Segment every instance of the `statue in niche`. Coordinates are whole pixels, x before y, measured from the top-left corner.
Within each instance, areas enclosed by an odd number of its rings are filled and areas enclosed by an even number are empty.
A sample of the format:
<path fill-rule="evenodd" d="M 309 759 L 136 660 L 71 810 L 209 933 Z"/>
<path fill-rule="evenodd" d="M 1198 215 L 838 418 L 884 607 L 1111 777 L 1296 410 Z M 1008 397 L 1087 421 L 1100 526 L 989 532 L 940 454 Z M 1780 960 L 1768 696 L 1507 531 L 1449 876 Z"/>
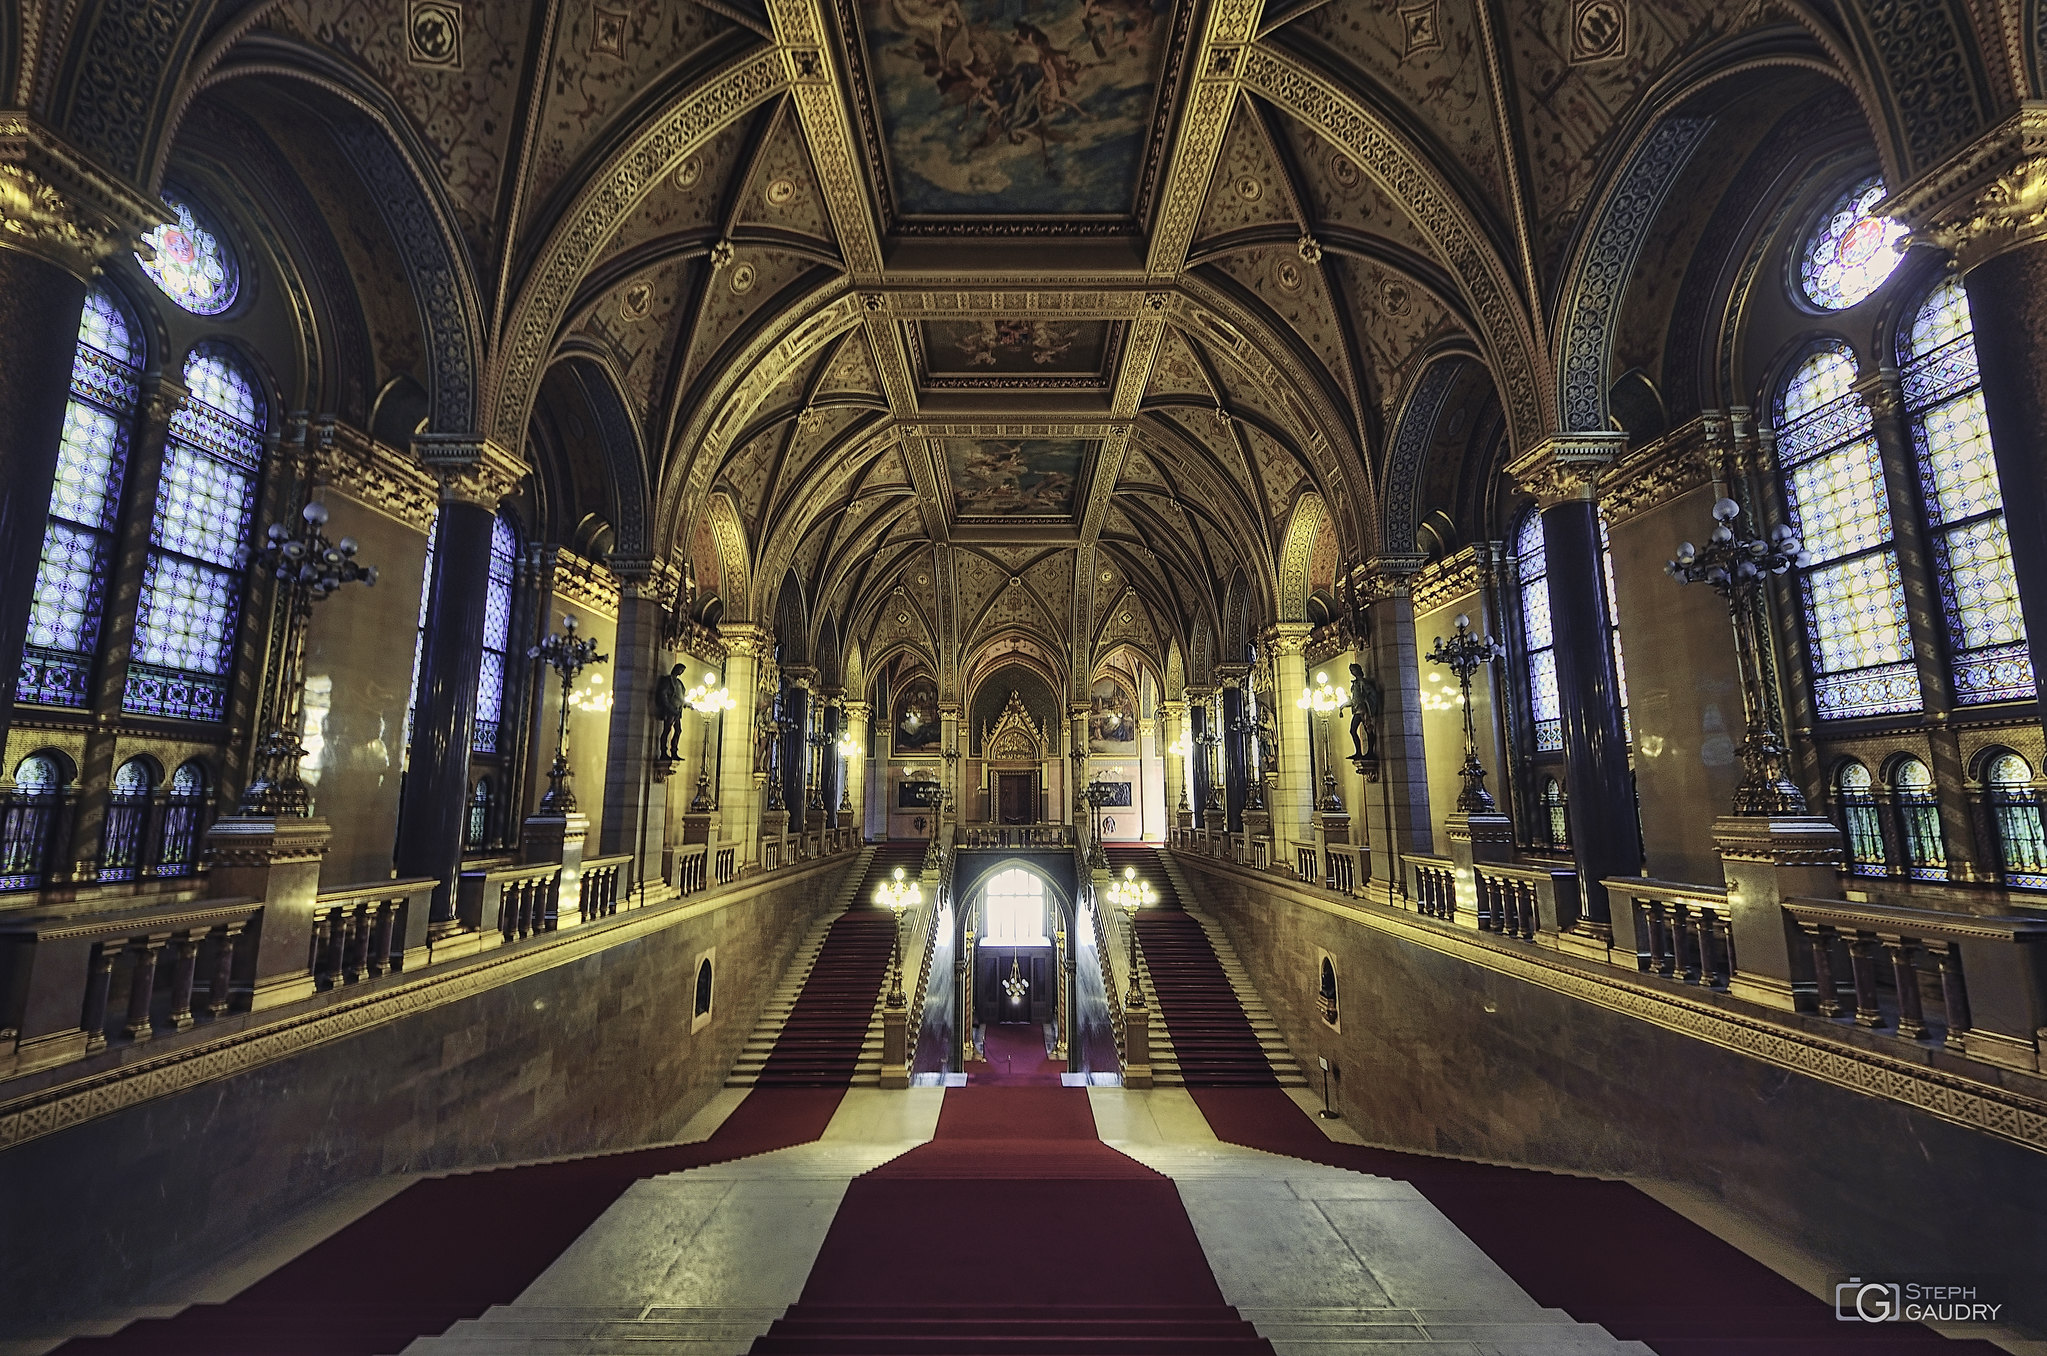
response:
<path fill-rule="evenodd" d="M 1360 665 L 1351 663 L 1349 670 L 1352 677 L 1350 688 L 1352 714 L 1350 728 L 1354 751 L 1352 757 L 1354 761 L 1376 760 L 1376 727 L 1383 705 L 1383 692 L 1378 680 L 1365 674 Z"/>
<path fill-rule="evenodd" d="M 684 664 L 677 663 L 666 674 L 656 680 L 654 694 L 655 709 L 660 719 L 659 757 L 669 761 L 677 761 L 681 756 L 679 750 L 682 714 L 684 709 Z"/>

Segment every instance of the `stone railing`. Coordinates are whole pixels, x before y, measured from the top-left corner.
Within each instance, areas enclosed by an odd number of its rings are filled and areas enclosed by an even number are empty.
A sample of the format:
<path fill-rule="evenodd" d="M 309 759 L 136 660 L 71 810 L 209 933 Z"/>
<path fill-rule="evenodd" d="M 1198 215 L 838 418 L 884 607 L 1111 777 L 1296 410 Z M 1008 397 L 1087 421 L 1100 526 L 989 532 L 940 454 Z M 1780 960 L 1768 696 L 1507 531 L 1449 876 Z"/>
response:
<path fill-rule="evenodd" d="M 2047 917 L 2036 915 L 1979 916 L 1827 899 L 1793 898 L 1783 905 L 1807 950 L 1814 979 L 1814 1004 L 1820 1016 L 1851 1019 L 1856 1025 L 1877 1030 L 1889 1025 L 1894 1035 L 1909 1041 L 1943 1041 L 1948 1052 L 2030 1072 L 2040 1071 L 2039 1031 L 2047 1021 Z M 1937 969 L 1942 1008 L 1937 1025 L 1929 1019 L 1920 990 L 1918 957 L 1924 955 Z M 1892 1010 L 1886 1013 L 1880 992 L 1883 970 L 1892 976 Z M 1843 952 L 1851 990 L 1846 1002 L 1838 987 Z"/>
<path fill-rule="evenodd" d="M 672 857 L 671 884 L 678 895 L 686 896 L 700 892 L 708 886 L 710 879 L 711 844 L 698 843 L 674 849 Z"/>
<path fill-rule="evenodd" d="M 1075 842 L 1074 830 L 1069 824 L 969 826 L 963 828 L 963 847 L 1011 849 L 1068 847 Z"/>
<path fill-rule="evenodd" d="M 237 952 L 249 950 L 249 925 L 262 907 L 254 901 L 230 899 L 115 912 L 10 916 L 0 927 L 0 1079 L 92 1054 L 112 1044 L 137 1044 L 162 1031 L 180 1031 L 225 1014 L 235 996 Z M 125 1016 L 110 1019 L 111 994 L 126 991 Z M 194 1012 L 195 984 L 202 973 L 210 979 L 204 1003 Z M 158 1001 L 159 969 L 169 969 L 168 1003 Z"/>
<path fill-rule="evenodd" d="M 1610 904 L 1625 900 L 1632 919 L 1626 928 L 1616 928 L 1617 938 L 1630 935 L 1647 939 L 1635 957 L 1641 970 L 1713 988 L 1727 989 L 1737 970 L 1726 889 L 1624 876 L 1604 881 Z M 1625 954 L 1617 944 L 1615 959 L 1620 961 Z"/>
<path fill-rule="evenodd" d="M 579 906 L 583 920 L 613 916 L 617 911 L 621 898 L 630 897 L 633 881 L 633 854 L 626 853 L 586 859 L 581 863 Z"/>
<path fill-rule="evenodd" d="M 485 870 L 466 870 L 461 875 L 457 893 L 458 932 L 432 940 L 434 960 L 445 950 L 495 945 L 553 930 L 557 922 L 561 867 L 558 862 L 493 867 Z"/>
<path fill-rule="evenodd" d="M 1360 892 L 1360 884 L 1369 880 L 1370 864 L 1369 849 L 1351 845 L 1332 844 L 1327 845 L 1324 853 L 1325 885 L 1339 894 L 1356 895 Z"/>
<path fill-rule="evenodd" d="M 1449 859 L 1410 853 L 1405 859 L 1409 897 L 1413 900 L 1417 912 L 1444 921 L 1456 921 L 1458 909 L 1455 864 Z"/>
<path fill-rule="evenodd" d="M 309 968 L 320 988 L 355 983 L 425 959 L 426 920 L 436 883 L 431 877 L 372 882 L 320 891 L 315 903 Z"/>
<path fill-rule="evenodd" d="M 1524 940 L 1541 940 L 1553 945 L 1558 935 L 1569 930 L 1577 920 L 1577 882 L 1575 871 L 1536 864 L 1474 863 L 1474 921 L 1479 930 Z"/>
<path fill-rule="evenodd" d="M 713 853 L 712 880 L 713 885 L 723 885 L 731 883 L 737 877 L 737 848 L 733 845 L 722 845 Z"/>

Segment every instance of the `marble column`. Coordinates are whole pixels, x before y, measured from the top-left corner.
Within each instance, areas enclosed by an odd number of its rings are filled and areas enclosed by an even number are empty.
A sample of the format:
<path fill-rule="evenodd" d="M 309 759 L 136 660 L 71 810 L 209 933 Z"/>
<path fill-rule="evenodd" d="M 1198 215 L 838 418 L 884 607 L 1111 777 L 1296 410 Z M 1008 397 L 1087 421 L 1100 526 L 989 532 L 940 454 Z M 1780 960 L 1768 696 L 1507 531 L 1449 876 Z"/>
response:
<path fill-rule="evenodd" d="M 1187 703 L 1182 699 L 1162 701 L 1160 708 L 1165 734 L 1164 769 L 1164 791 L 1167 822 L 1176 824 L 1183 807 L 1191 813 L 1191 803 L 1187 798 L 1187 757 L 1173 751 L 1185 737 L 1188 729 Z"/>
<path fill-rule="evenodd" d="M 1311 781 L 1310 748 L 1312 714 L 1296 705 L 1308 681 L 1304 653 L 1311 627 L 1305 623 L 1279 623 L 1265 632 L 1264 643 L 1274 665 L 1273 713 L 1278 729 L 1278 746 L 1276 796 L 1270 808 L 1282 860 L 1293 862 L 1292 842 L 1310 842 L 1316 789 Z"/>
<path fill-rule="evenodd" d="M 1146 841 L 1163 842 L 1168 821 L 1163 777 L 1165 758 L 1159 736 L 1162 722 L 1158 716 L 1147 716 L 1139 720 L 1139 747 L 1136 810 L 1140 817 L 1141 838 Z"/>
<path fill-rule="evenodd" d="M 844 825 L 859 830 L 863 838 L 867 836 L 866 816 L 868 779 L 865 775 L 870 758 L 868 725 L 872 707 L 868 702 L 848 700 L 842 706 L 845 731 L 860 750 L 847 760 L 843 775 L 847 802 L 851 808 L 843 821 Z"/>
<path fill-rule="evenodd" d="M 1509 472 L 1536 497 L 1541 512 L 1564 741 L 1572 848 L 1579 875 L 1581 903 L 1590 921 L 1609 921 L 1605 878 L 1639 875 L 1642 861 L 1638 820 L 1613 648 L 1595 485 L 1598 470 L 1610 461 L 1626 440 L 1622 434 L 1574 434 L 1550 439 L 1514 463 Z"/>
<path fill-rule="evenodd" d="M 1206 691 L 1190 688 L 1188 692 L 1189 737 L 1192 748 L 1190 759 L 1192 766 L 1192 791 L 1191 802 L 1195 826 L 1207 830 L 1221 827 L 1211 823 L 1207 808 L 1210 777 L 1209 757 L 1205 741 L 1209 732 L 1210 716 Z"/>
<path fill-rule="evenodd" d="M 1367 603 L 1372 655 L 1369 669 L 1381 684 L 1383 704 L 1379 724 L 1380 779 L 1372 807 L 1373 824 L 1366 835 L 1377 839 L 1383 832 L 1385 847 L 1371 855 L 1372 876 L 1396 896 L 1405 897 L 1404 859 L 1412 853 L 1432 854 L 1434 838 L 1423 736 L 1420 669 L 1409 580 L 1425 560 L 1420 555 L 1378 556 L 1367 562 L 1358 595 Z"/>
<path fill-rule="evenodd" d="M 781 739 L 779 772 L 784 804 L 788 811 L 791 831 L 799 831 L 804 824 L 809 797 L 809 778 L 812 754 L 807 742 L 810 731 L 811 710 L 810 673 L 795 666 L 785 666 L 782 675 Z"/>
<path fill-rule="evenodd" d="M 1248 732 L 1245 727 L 1246 708 L 1244 686 L 1247 676 L 1243 671 L 1237 671 L 1224 676 L 1221 694 L 1222 760 L 1224 780 L 1224 807 L 1227 832 L 1242 832 L 1244 805 L 1247 797 L 1249 768 L 1248 749 Z"/>
<path fill-rule="evenodd" d="M 666 784 L 656 767 L 660 724 L 653 705 L 655 684 L 668 670 L 660 644 L 664 608 L 651 583 L 651 561 L 615 557 L 608 563 L 621 582 L 620 606 L 612 652 L 612 680 L 599 855 L 634 852 L 633 882 L 640 884 L 660 876 L 666 829 Z"/>
<path fill-rule="evenodd" d="M 485 439 L 428 435 L 415 440 L 415 449 L 442 486 L 435 561 L 398 830 L 396 865 L 399 877 L 434 877 L 439 881 L 430 911 L 435 921 L 454 918 L 454 887 L 459 876 L 468 797 L 468 775 L 484 629 L 492 530 L 499 502 L 516 487 L 526 468 L 512 453 Z"/>
<path fill-rule="evenodd" d="M 76 338 L 88 281 L 116 243 L 108 227 L 76 206 L 74 198 L 30 165 L 12 162 L 0 166 L 0 677 L 0 731 L 10 723 L 64 424 Z M 12 767 L 0 768 L 0 780 L 11 776 Z"/>
<path fill-rule="evenodd" d="M 734 708 L 722 714 L 718 753 L 718 800 L 721 842 L 737 844 L 740 864 L 758 862 L 759 795 L 754 777 L 756 750 L 755 720 L 759 661 L 770 649 L 772 641 L 765 629 L 744 623 L 724 623 L 719 633 L 728 651 L 722 681 L 735 702 Z"/>

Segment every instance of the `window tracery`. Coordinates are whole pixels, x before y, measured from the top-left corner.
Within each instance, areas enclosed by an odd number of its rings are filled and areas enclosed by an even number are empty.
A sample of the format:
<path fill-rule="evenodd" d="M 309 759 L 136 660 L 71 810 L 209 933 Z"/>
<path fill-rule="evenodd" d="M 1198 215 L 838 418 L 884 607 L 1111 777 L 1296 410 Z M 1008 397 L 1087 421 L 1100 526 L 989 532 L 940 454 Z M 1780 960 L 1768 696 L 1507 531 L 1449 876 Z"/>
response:
<path fill-rule="evenodd" d="M 240 576 L 261 463 L 265 411 L 254 381 L 224 345 L 204 344 L 193 351 L 183 370 L 188 393 L 171 417 L 135 630 L 134 648 L 123 703 L 125 710 L 180 719 L 218 721 L 224 717 L 234 630 L 240 602 Z"/>
<path fill-rule="evenodd" d="M 228 309 L 238 293 L 239 268 L 219 232 L 198 208 L 178 195 L 167 192 L 162 197 L 176 219 L 142 236 L 149 253 L 137 252 L 136 258 L 143 270 L 167 297 L 184 309 L 198 315 L 216 315 Z"/>
<path fill-rule="evenodd" d="M 1887 195 L 1881 177 L 1871 176 L 1849 188 L 1824 212 L 1808 234 L 1799 261 L 1799 280 L 1805 299 L 1823 310 L 1839 310 L 1854 306 L 1875 292 L 1889 277 L 1902 258 L 1894 246 L 1907 232 L 1902 224 L 1874 215 L 1873 207 Z"/>
<path fill-rule="evenodd" d="M 1921 710 L 1922 696 L 1911 649 L 1903 585 L 1893 544 L 1894 530 L 1870 411 L 1853 390 L 1857 369 L 1845 346 L 1830 342 L 1815 349 L 1792 371 L 1779 396 L 1776 425 L 1778 455 L 1791 523 L 1812 558 L 1800 577 L 1805 626 L 1813 657 L 1815 701 L 1822 720 Z"/>
<path fill-rule="evenodd" d="M 2033 889 L 2047 888 L 2047 830 L 2043 825 L 2038 797 L 2032 786 L 2033 770 L 2021 755 L 2007 751 L 1992 760 L 1984 780 L 2005 885 Z"/>
<path fill-rule="evenodd" d="M 88 703 L 91 666 L 96 651 L 131 426 L 140 396 L 141 344 L 113 297 L 102 285 L 87 294 L 80 323 L 54 485 L 32 599 L 29 625 L 16 694 L 19 701 L 80 708 Z"/>
<path fill-rule="evenodd" d="M 483 648 L 479 668 L 476 716 L 471 749 L 478 753 L 499 753 L 500 730 L 517 537 L 510 520 L 501 514 L 494 521 L 485 605 Z"/>
<path fill-rule="evenodd" d="M 1880 876 L 1888 873 L 1888 860 L 1871 775 L 1868 768 L 1860 761 L 1850 760 L 1843 764 L 1836 776 L 1836 799 L 1842 813 L 1842 827 L 1846 842 L 1849 868 L 1855 874 Z"/>

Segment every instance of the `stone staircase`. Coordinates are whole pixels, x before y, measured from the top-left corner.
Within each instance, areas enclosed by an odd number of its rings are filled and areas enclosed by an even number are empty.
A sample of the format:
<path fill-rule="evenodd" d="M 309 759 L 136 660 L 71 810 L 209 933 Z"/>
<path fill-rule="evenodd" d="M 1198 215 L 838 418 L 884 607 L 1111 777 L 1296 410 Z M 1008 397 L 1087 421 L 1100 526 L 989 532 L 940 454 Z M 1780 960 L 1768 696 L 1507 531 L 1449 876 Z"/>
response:
<path fill-rule="evenodd" d="M 1179 910 L 1199 926 L 1279 1087 L 1307 1087 L 1312 1086 L 1218 922 L 1186 902 L 1193 897 L 1168 853 L 1154 849 L 1123 850 L 1114 854 L 1116 869 L 1132 863 L 1161 886 L 1162 906 Z M 1168 1030 L 1170 1008 L 1161 1000 L 1140 938 L 1139 969 L 1147 997 L 1154 1009 L 1151 1037 L 1153 1082 L 1157 1086 L 1186 1086 L 1186 1076 Z"/>
<path fill-rule="evenodd" d="M 746 1356 L 756 1339 L 784 1314 L 782 1309 L 665 1307 L 661 1306 L 558 1306 L 494 1305 L 479 1318 L 458 1322 L 443 1334 L 414 1342 L 407 1356 L 623 1356 L 627 1354 L 686 1353 L 690 1356 Z"/>
<path fill-rule="evenodd" d="M 783 981 L 764 1006 L 724 1086 L 731 1087 L 754 1087 L 813 971 L 831 929 L 869 886 L 869 876 L 877 849 L 871 846 L 863 848 L 859 859 L 848 873 L 829 911 L 819 917 L 806 934 Z M 878 992 L 868 1030 L 852 1080 L 855 1085 L 877 1085 L 881 1059 L 881 1011 L 885 992 Z"/>

